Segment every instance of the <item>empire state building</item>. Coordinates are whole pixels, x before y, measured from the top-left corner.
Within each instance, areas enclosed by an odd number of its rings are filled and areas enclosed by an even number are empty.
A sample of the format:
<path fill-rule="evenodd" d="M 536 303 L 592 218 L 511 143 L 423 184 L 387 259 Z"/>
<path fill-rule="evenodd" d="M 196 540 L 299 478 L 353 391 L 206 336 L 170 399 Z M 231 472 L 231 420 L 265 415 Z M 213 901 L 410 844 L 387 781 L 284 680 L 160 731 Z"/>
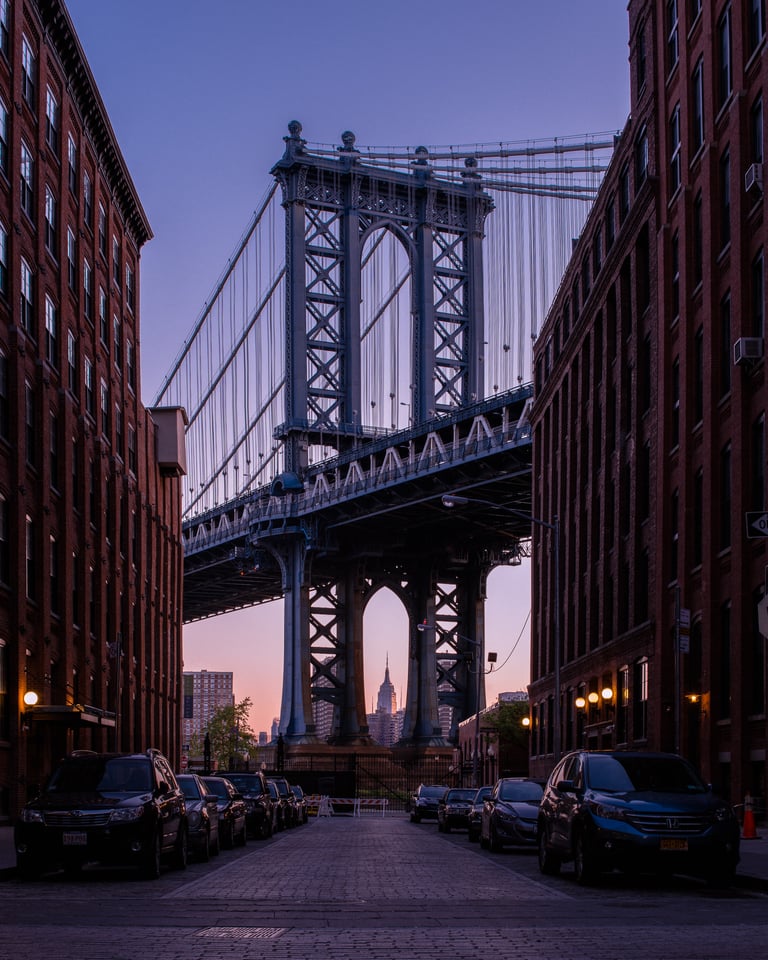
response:
<path fill-rule="evenodd" d="M 376 708 L 375 712 L 368 716 L 369 731 L 373 739 L 378 743 L 385 746 L 392 746 L 401 736 L 404 710 L 398 711 L 396 692 L 390 677 L 388 659 L 387 655 L 384 680 L 379 689 Z"/>

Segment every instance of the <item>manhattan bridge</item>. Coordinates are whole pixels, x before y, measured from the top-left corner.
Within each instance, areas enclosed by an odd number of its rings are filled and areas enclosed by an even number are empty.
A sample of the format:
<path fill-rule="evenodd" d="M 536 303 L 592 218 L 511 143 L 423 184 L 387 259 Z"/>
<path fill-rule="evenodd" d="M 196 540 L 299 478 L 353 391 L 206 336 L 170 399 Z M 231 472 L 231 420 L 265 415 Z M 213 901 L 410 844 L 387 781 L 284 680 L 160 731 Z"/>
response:
<path fill-rule="evenodd" d="M 333 742 L 344 746 L 368 743 L 363 682 L 363 612 L 372 595 L 386 587 L 401 599 L 409 621 L 409 660 L 403 742 L 416 745 L 442 744 L 438 706 L 452 706 L 452 728 L 484 706 L 484 692 L 475 674 L 483 665 L 485 582 L 492 568 L 532 555 L 552 610 L 552 531 L 531 523 L 531 346 L 592 204 L 614 146 L 614 135 L 443 148 L 361 148 L 347 131 L 336 146 L 303 140 L 301 124 L 292 122 L 268 190 L 156 397 L 155 404 L 186 409 L 188 473 L 183 482 L 184 620 L 188 622 L 284 597 L 284 667 L 280 728 L 289 744 L 315 742 L 312 703 L 320 699 L 334 704 Z M 450 493 L 468 501 L 449 513 Z M 552 623 L 535 625 L 541 636 L 552 635 Z"/>

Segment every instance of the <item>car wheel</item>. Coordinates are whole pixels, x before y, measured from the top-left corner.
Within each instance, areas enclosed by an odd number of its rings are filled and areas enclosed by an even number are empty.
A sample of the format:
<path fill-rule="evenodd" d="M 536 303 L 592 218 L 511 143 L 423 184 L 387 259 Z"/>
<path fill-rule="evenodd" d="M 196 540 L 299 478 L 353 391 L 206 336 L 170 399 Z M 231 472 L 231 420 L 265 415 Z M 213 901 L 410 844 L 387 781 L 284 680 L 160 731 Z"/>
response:
<path fill-rule="evenodd" d="M 594 881 L 599 871 L 595 856 L 585 830 L 581 829 L 577 834 L 574 843 L 574 870 L 576 882 L 581 885 L 588 885 Z"/>
<path fill-rule="evenodd" d="M 223 849 L 232 849 L 234 845 L 234 825 L 228 820 L 224 825 L 223 832 L 221 836 L 221 844 Z"/>
<path fill-rule="evenodd" d="M 541 824 L 539 828 L 538 845 L 538 860 L 540 872 L 545 875 L 551 876 L 555 876 L 559 874 L 561 866 L 561 862 L 559 858 L 547 848 L 545 832 Z"/>
<path fill-rule="evenodd" d="M 153 880 L 160 878 L 161 866 L 162 841 L 159 831 L 150 843 L 145 855 L 145 859 L 141 871 L 144 878 Z"/>
<path fill-rule="evenodd" d="M 489 826 L 489 838 L 488 845 L 491 852 L 496 853 L 502 852 L 503 848 L 503 844 L 499 841 L 497 833 L 492 822 Z"/>
<path fill-rule="evenodd" d="M 174 869 L 183 870 L 187 869 L 188 859 L 188 834 L 186 826 L 182 826 L 179 831 L 176 844 L 172 855 L 171 864 Z"/>

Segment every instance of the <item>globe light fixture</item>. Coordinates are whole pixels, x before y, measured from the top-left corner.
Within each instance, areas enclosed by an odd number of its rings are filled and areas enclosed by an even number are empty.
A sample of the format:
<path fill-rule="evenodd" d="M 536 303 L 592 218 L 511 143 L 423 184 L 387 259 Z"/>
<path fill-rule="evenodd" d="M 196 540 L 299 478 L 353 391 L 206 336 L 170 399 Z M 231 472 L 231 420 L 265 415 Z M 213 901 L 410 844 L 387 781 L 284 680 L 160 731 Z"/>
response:
<path fill-rule="evenodd" d="M 601 691 L 601 696 L 604 702 L 610 702 L 613 698 L 613 692 L 612 688 L 605 686 Z"/>
<path fill-rule="evenodd" d="M 586 699 L 582 696 L 580 696 L 575 699 L 574 703 L 577 709 L 584 709 L 586 706 Z"/>
<path fill-rule="evenodd" d="M 23 700 L 26 706 L 30 707 L 34 706 L 38 703 L 39 699 L 39 695 L 33 690 L 28 690 L 24 695 Z"/>
<path fill-rule="evenodd" d="M 598 693 L 593 691 L 588 694 L 588 700 L 590 704 L 594 705 L 598 703 L 599 699 Z"/>

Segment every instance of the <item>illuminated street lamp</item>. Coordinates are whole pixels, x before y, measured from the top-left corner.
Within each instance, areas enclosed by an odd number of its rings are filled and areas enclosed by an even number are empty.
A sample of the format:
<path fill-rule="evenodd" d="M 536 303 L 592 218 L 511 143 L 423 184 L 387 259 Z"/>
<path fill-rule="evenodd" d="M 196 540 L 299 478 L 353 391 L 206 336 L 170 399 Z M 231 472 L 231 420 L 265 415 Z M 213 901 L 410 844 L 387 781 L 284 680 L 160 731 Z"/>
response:
<path fill-rule="evenodd" d="M 558 515 L 554 517 L 551 523 L 511 507 L 488 500 L 455 494 L 444 494 L 441 499 L 444 506 L 451 508 L 472 504 L 484 505 L 552 531 L 554 574 L 554 600 L 552 636 L 553 640 L 554 707 L 553 722 L 553 761 L 557 764 L 561 754 L 561 723 L 560 690 L 561 655 L 560 633 L 561 607 L 562 603 L 560 583 L 560 527 Z"/>

